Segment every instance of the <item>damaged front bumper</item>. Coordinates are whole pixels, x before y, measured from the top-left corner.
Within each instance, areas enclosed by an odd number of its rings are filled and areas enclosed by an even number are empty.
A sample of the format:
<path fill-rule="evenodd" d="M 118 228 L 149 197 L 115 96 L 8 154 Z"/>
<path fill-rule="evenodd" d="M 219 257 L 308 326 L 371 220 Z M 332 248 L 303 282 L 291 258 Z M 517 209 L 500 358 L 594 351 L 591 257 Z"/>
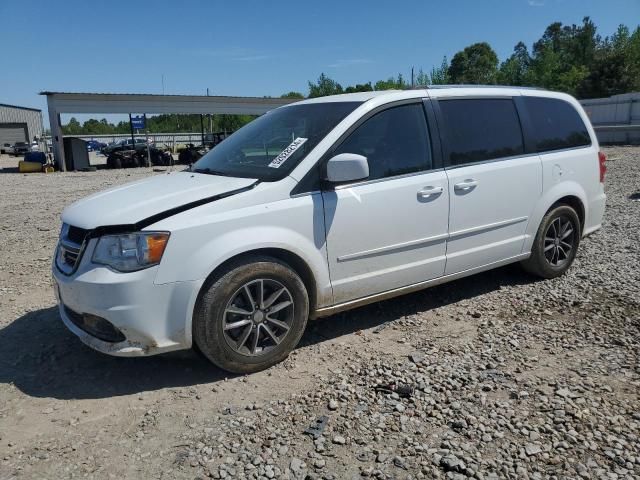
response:
<path fill-rule="evenodd" d="M 158 267 L 127 273 L 116 272 L 106 267 L 91 264 L 89 255 L 84 255 L 77 270 L 72 275 L 64 275 L 54 264 L 52 270 L 60 315 L 65 326 L 89 347 L 106 354 L 126 357 L 151 355 L 190 348 L 192 343 L 191 332 L 192 313 L 201 282 L 177 282 L 162 284 L 154 284 Z"/>

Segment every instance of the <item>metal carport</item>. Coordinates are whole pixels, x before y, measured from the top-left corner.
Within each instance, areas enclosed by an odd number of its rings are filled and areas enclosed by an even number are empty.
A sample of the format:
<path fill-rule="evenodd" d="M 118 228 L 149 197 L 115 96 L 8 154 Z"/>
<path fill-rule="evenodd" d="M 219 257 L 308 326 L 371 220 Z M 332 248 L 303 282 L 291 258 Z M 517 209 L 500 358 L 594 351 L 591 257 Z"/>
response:
<path fill-rule="evenodd" d="M 84 93 L 56 92 L 44 91 L 39 93 L 47 97 L 48 110 L 54 156 L 60 166 L 61 170 L 65 169 L 63 139 L 60 118 L 60 114 L 78 114 L 82 113 L 91 114 L 128 114 L 132 113 L 145 114 L 239 114 L 260 115 L 280 106 L 292 103 L 295 99 L 284 98 L 213 96 L 173 95 L 137 94 Z"/>

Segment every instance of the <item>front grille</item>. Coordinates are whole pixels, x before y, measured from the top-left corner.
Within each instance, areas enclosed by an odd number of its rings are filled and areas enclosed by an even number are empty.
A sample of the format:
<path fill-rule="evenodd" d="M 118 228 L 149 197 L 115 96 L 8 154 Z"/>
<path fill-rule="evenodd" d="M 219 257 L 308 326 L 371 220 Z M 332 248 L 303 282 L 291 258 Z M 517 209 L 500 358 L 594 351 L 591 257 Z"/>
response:
<path fill-rule="evenodd" d="M 88 235 L 89 231 L 76 227 L 65 224 L 63 224 L 56 258 L 56 264 L 58 268 L 63 274 L 68 275 L 74 272 L 81 259 L 84 243 Z"/>
<path fill-rule="evenodd" d="M 78 260 L 80 249 L 69 246 L 70 245 L 61 244 L 62 256 L 64 263 L 72 268 L 74 268 Z"/>

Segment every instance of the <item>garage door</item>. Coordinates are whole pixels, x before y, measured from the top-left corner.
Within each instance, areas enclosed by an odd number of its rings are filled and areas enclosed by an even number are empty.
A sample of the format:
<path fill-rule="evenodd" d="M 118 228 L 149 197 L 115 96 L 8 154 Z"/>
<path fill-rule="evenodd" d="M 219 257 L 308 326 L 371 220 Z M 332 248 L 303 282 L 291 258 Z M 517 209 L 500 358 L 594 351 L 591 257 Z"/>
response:
<path fill-rule="evenodd" d="M 23 142 L 27 141 L 27 123 L 0 123 L 0 145 L 3 145 L 5 143 L 9 143 L 12 145 L 17 142 Z"/>

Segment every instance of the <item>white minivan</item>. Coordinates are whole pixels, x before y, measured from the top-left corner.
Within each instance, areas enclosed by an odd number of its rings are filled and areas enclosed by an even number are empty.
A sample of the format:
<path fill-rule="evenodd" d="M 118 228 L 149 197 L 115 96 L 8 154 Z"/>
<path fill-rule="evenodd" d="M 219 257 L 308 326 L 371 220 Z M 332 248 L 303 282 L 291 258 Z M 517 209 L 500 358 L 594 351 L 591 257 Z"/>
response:
<path fill-rule="evenodd" d="M 306 100 L 275 109 L 231 135 L 185 171 L 156 176 L 101 192 L 74 203 L 65 210 L 53 270 L 62 322 L 85 343 L 100 352 L 123 356 L 147 355 L 195 347 L 222 369 L 245 373 L 264 369 L 284 359 L 300 340 L 308 320 L 519 261 L 526 270 L 548 279 L 564 274 L 574 260 L 581 238 L 600 228 L 606 201 L 603 189 L 605 160 L 587 116 L 577 101 L 565 94 L 533 89 L 494 87 L 446 87 L 404 91 L 365 92 Z"/>

